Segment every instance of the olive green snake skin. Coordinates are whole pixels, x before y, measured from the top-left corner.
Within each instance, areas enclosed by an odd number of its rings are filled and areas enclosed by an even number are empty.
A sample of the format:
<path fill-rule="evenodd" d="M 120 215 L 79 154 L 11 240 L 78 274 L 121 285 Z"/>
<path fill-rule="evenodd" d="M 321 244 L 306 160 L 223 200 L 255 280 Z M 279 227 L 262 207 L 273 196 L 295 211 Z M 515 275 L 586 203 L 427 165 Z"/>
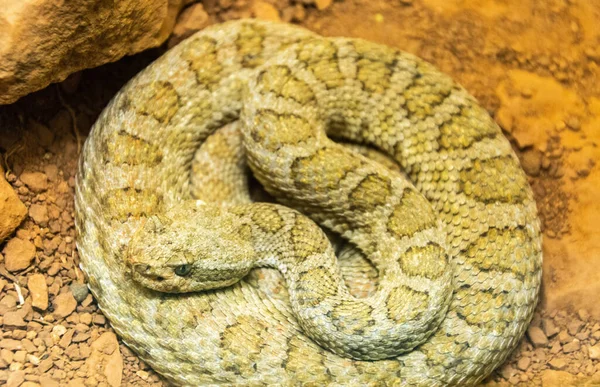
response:
<path fill-rule="evenodd" d="M 122 340 L 159 373 L 176 385 L 472 385 L 482 380 L 506 359 L 526 330 L 537 301 L 541 278 L 541 237 L 533 195 L 516 157 L 497 125 L 466 91 L 418 57 L 358 39 L 322 38 L 298 27 L 247 20 L 212 26 L 180 43 L 130 81 L 114 98 L 98 119 L 82 151 L 76 185 L 76 221 L 81 264 L 98 305 Z M 240 128 L 249 166 L 268 193 L 351 242 L 338 266 L 330 242 L 311 220 L 294 210 L 276 204 L 250 204 L 247 182 L 235 183 L 243 174 Z M 397 162 L 402 173 L 379 164 L 330 141 L 326 135 L 372 146 Z M 227 287 L 178 295 L 151 290 L 143 285 L 170 292 L 183 290 L 198 280 Z M 256 266 L 278 268 L 283 277 L 272 269 L 250 270 Z M 217 130 L 241 118 L 235 125 Z"/>

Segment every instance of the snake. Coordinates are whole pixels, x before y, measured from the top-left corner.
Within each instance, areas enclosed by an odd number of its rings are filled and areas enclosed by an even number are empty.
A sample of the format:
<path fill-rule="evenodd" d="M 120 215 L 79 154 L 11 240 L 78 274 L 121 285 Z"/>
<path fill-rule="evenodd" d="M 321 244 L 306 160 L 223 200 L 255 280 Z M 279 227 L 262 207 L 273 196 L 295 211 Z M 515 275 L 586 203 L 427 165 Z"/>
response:
<path fill-rule="evenodd" d="M 517 157 L 498 125 L 466 90 L 430 64 L 409 53 L 356 38 L 326 38 L 294 25 L 255 20 L 237 20 L 207 27 L 175 46 L 139 73 L 118 92 L 97 119 L 83 147 L 76 176 L 75 203 L 78 254 L 89 288 L 120 339 L 172 385 L 368 385 L 423 386 L 476 385 L 502 364 L 525 333 L 538 300 L 542 262 L 541 233 L 532 191 Z M 256 200 L 248 190 L 257 184 L 271 200 Z"/>

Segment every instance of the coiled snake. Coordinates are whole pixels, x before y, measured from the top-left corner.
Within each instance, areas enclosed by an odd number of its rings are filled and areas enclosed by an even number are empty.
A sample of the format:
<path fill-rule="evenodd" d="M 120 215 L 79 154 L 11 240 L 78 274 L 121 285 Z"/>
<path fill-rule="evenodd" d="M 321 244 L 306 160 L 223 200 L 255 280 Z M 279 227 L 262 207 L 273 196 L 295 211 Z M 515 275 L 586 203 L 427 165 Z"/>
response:
<path fill-rule="evenodd" d="M 244 19 L 210 27 L 180 43 L 131 80 L 114 98 L 93 127 L 80 159 L 76 190 L 76 219 L 80 259 L 97 303 L 123 341 L 173 384 L 193 385 L 222 384 L 259 385 L 263 384 L 402 385 L 434 386 L 478 383 L 505 359 L 526 330 L 536 304 L 541 277 L 541 237 L 533 195 L 510 145 L 494 122 L 466 91 L 428 64 L 409 54 L 358 39 L 323 38 L 298 27 Z M 255 176 L 269 194 L 296 210 L 270 203 L 251 204 L 244 177 L 244 153 Z M 372 146 L 397 162 L 401 170 L 384 166 L 328 139 L 332 137 Z M 301 212 L 348 241 L 339 266 L 326 235 Z M 284 275 L 269 269 L 250 270 L 256 266 L 277 268 Z"/>

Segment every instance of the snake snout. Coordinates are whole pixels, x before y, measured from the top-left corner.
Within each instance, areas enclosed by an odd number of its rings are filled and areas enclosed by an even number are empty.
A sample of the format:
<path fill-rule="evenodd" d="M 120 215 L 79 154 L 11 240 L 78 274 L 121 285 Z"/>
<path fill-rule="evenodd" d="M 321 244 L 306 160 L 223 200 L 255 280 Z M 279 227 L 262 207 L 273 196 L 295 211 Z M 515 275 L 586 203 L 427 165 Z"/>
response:
<path fill-rule="evenodd" d="M 150 265 L 146 264 L 136 263 L 137 264 L 132 264 L 132 269 L 136 272 L 143 274 L 150 272 Z"/>
<path fill-rule="evenodd" d="M 139 275 L 143 277 L 157 281 L 161 281 L 167 279 L 173 275 L 165 270 L 159 270 L 147 264 L 141 263 L 133 263 L 131 265 L 134 275 Z"/>

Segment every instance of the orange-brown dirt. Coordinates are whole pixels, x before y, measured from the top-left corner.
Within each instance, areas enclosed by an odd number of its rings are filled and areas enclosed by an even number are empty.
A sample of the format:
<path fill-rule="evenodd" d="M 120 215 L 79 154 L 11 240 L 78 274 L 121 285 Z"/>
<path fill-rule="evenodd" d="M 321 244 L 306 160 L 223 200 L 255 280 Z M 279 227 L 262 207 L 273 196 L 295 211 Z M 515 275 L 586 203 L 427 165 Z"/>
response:
<path fill-rule="evenodd" d="M 489 377 L 483 385 L 530 385 L 539 386 L 600 385 L 600 208 L 600 172 L 598 167 L 600 134 L 600 3 L 593 0 L 337 0 L 205 0 L 202 6 L 195 4 L 181 15 L 173 37 L 164 47 L 70 76 L 66 81 L 32 94 L 11 105 L 0 107 L 0 150 L 6 178 L 28 209 L 28 217 L 0 247 L 0 382 L 11 386 L 161 386 L 165 383 L 116 338 L 85 286 L 74 243 L 73 202 L 74 175 L 81 145 L 102 108 L 127 80 L 170 46 L 196 29 L 226 19 L 252 16 L 296 22 L 326 36 L 341 35 L 364 38 L 406 50 L 428 60 L 463 84 L 494 116 L 514 145 L 533 186 L 544 231 L 544 272 L 541 302 L 530 329 L 506 364 Z"/>

